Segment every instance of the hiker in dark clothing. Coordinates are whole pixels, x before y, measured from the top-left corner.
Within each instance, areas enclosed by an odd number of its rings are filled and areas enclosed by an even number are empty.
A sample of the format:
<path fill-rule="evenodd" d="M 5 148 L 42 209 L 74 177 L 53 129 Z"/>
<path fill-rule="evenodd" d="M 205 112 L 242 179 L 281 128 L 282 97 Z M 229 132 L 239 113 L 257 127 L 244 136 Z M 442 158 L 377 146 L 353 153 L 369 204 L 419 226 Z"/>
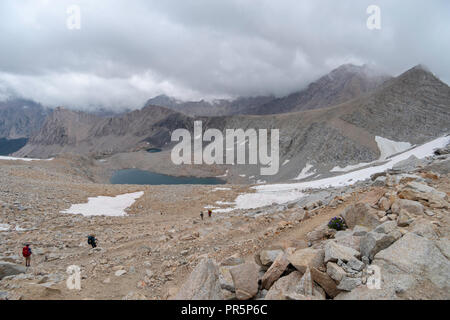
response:
<path fill-rule="evenodd" d="M 203 212 L 204 211 L 201 211 L 200 216 L 203 221 L 204 214 L 203 213 Z"/>
<path fill-rule="evenodd" d="M 96 248 L 97 244 L 97 240 L 94 235 L 89 235 L 88 238 L 88 244 L 92 246 L 92 248 Z"/>
<path fill-rule="evenodd" d="M 212 210 L 208 210 L 208 214 L 209 218 L 211 218 L 212 212 Z"/>
<path fill-rule="evenodd" d="M 24 248 L 23 249 L 23 255 L 25 259 L 25 261 L 26 267 L 30 267 L 31 257 L 32 252 L 29 244 L 26 244 Z"/>

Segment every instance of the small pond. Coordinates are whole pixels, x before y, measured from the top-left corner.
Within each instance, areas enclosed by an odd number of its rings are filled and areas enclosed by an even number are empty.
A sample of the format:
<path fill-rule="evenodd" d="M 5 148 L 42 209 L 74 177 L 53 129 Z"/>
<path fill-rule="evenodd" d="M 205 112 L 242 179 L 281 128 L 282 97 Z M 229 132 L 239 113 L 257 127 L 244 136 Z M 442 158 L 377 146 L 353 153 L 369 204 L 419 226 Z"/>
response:
<path fill-rule="evenodd" d="M 162 151 L 162 149 L 156 148 L 151 148 L 147 149 L 147 152 L 152 153 L 157 153 Z"/>
<path fill-rule="evenodd" d="M 155 173 L 148 171 L 141 170 L 137 169 L 122 169 L 124 170 L 119 170 L 114 173 L 110 180 L 111 184 L 127 184 L 150 185 L 163 185 L 186 184 L 193 184 L 212 185 L 225 184 L 225 181 L 217 178 L 211 177 L 206 178 L 192 177 L 179 177 Z"/>
<path fill-rule="evenodd" d="M 0 138 L 0 155 L 2 156 L 6 156 L 19 150 L 27 143 L 28 139 L 24 138 L 14 139 L 10 139 Z"/>

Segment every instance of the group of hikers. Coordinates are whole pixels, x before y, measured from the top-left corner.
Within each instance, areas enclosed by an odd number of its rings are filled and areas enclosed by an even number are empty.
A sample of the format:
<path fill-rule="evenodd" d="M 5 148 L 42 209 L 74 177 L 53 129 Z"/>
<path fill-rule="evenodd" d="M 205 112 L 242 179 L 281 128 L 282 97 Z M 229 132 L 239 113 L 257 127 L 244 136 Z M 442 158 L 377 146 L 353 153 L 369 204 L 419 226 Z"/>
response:
<path fill-rule="evenodd" d="M 25 265 L 26 267 L 30 267 L 31 265 L 31 259 L 32 251 L 30 247 L 30 244 L 26 243 L 22 250 L 22 254 L 25 259 Z M 97 246 L 97 240 L 95 237 L 95 235 L 88 235 L 88 244 L 92 246 L 92 248 L 96 248 Z"/>
<path fill-rule="evenodd" d="M 31 259 L 32 251 L 29 243 L 26 243 L 22 250 L 22 254 L 25 259 L 25 266 L 30 268 L 31 264 Z M 95 237 L 95 235 L 91 234 L 92 235 L 88 235 L 88 244 L 93 247 L 91 248 L 96 248 L 97 246 L 97 240 Z M 212 211 L 210 208 L 207 212 L 210 219 L 212 216 Z M 200 216 L 202 220 L 204 219 L 204 215 L 203 211 L 201 211 Z M 163 214 L 161 211 L 161 215 Z"/>
<path fill-rule="evenodd" d="M 211 211 L 209 208 L 208 213 L 209 218 L 211 218 L 212 214 L 212 209 Z M 200 216 L 203 221 L 204 216 L 203 211 L 201 211 Z"/>

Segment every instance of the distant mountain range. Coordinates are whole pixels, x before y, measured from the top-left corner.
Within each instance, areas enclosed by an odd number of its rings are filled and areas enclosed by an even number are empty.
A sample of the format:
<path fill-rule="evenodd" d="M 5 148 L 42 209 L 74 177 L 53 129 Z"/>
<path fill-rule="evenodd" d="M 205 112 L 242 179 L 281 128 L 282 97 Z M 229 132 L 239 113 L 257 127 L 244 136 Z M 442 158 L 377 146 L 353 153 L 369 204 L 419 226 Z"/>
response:
<path fill-rule="evenodd" d="M 193 124 L 186 115 L 158 106 L 148 106 L 138 110 L 112 117 L 103 117 L 78 111 L 69 110 L 58 107 L 47 118 L 39 133 L 31 137 L 26 146 L 16 154 L 23 155 L 35 155 L 41 157 L 45 157 L 63 152 L 92 153 L 105 153 L 110 154 L 118 152 L 134 150 L 140 146 L 161 146 L 170 141 L 170 133 L 177 128 L 192 128 Z"/>
<path fill-rule="evenodd" d="M 168 132 L 172 129 L 176 128 L 175 124 L 181 127 L 192 127 L 192 120 L 188 117 L 216 117 L 258 114 L 274 114 L 298 111 L 324 108 L 361 96 L 374 90 L 390 77 L 378 73 L 365 66 L 343 65 L 311 84 L 306 88 L 282 98 L 277 98 L 273 96 L 243 97 L 234 100 L 194 101 L 185 102 L 163 95 L 148 100 L 143 109 L 132 112 L 125 112 L 121 114 L 114 114 L 103 109 L 90 113 L 66 110 L 62 108 L 58 108 L 52 113 L 40 105 L 33 102 L 16 99 L 8 102 L 9 112 L 15 117 L 5 116 L 9 123 L 13 123 L 19 126 L 23 123 L 29 123 L 34 120 L 33 126 L 27 126 L 31 131 L 23 133 L 24 137 L 31 137 L 29 144 L 63 146 L 68 149 L 89 137 L 97 137 L 108 132 L 117 132 L 118 128 L 128 136 L 133 136 L 132 131 L 121 128 L 135 115 L 141 119 L 146 119 L 147 126 L 136 136 L 148 135 L 144 141 L 159 147 L 169 141 Z M 162 125 L 158 124 L 156 128 L 150 128 L 153 113 L 157 115 L 164 115 L 168 117 Z M 115 153 L 118 149 L 114 141 L 111 146 L 106 142 L 102 144 L 101 152 Z M 29 117 L 27 108 L 21 108 L 27 102 L 41 116 Z M 132 140 L 124 144 L 129 146 L 136 145 L 137 141 Z M 59 147 L 53 147 L 51 153 L 59 153 Z M 180 123 L 180 119 L 187 120 L 186 124 Z M 110 121 L 111 127 L 107 128 L 106 121 Z M 49 153 L 42 151 L 40 155 Z M 176 112 L 169 113 L 169 109 Z M 102 118 L 109 119 L 102 122 Z M 45 116 L 48 117 L 44 124 Z"/>
<path fill-rule="evenodd" d="M 291 103 L 292 109 L 282 106 L 278 109 L 289 113 L 262 115 L 193 116 L 160 106 L 148 105 L 142 109 L 112 117 L 103 117 L 57 108 L 46 120 L 39 133 L 31 137 L 26 146 L 16 153 L 20 156 L 45 157 L 63 152 L 90 153 L 107 153 L 130 152 L 149 146 L 165 148 L 170 140 L 170 134 L 176 128 L 186 128 L 191 130 L 195 119 L 203 120 L 204 124 L 203 129 L 214 128 L 221 130 L 228 128 L 249 128 L 280 129 L 280 154 L 282 161 L 291 160 L 281 169 L 278 179 L 291 179 L 298 174 L 299 169 L 309 164 L 327 171 L 337 165 L 344 166 L 361 162 L 373 161 L 380 157 L 380 151 L 375 140 L 376 135 L 391 140 L 419 144 L 441 135 L 449 133 L 450 121 L 450 88 L 431 73 L 421 66 L 414 67 L 396 78 L 389 78 L 385 80 L 363 81 L 366 85 L 361 85 L 363 76 L 354 76 L 344 82 L 341 75 L 354 68 L 345 66 L 334 71 L 332 75 L 321 79 L 304 90 L 312 94 L 297 94 L 297 101 L 304 101 L 300 104 Z M 306 108 L 311 110 L 297 111 L 297 108 Z M 324 105 L 318 105 L 319 101 L 323 101 Z"/>
<path fill-rule="evenodd" d="M 33 134 L 38 132 L 42 126 L 46 118 L 51 112 L 51 111 L 40 104 L 33 101 L 19 98 L 12 98 L 5 101 L 0 101 L 0 138 L 14 139 L 27 138 Z"/>
<path fill-rule="evenodd" d="M 268 103 L 274 100 L 274 96 L 247 97 L 243 97 L 233 100 L 220 99 L 212 101 L 201 100 L 199 101 L 181 101 L 165 95 L 161 95 L 148 100 L 145 106 L 149 106 L 153 105 L 165 107 L 175 111 L 183 113 L 190 116 L 222 116 L 244 114 L 248 114 L 250 110 Z"/>
<path fill-rule="evenodd" d="M 378 72 L 366 66 L 358 66 L 347 64 L 341 66 L 307 86 L 305 89 L 291 94 L 285 97 L 275 99 L 266 103 L 252 108 L 248 110 L 247 114 L 274 114 L 310 110 L 329 107 L 348 101 L 374 91 L 383 83 L 393 77 Z"/>
<path fill-rule="evenodd" d="M 199 101 L 180 101 L 174 98 L 163 95 L 148 100 L 147 105 L 156 105 L 166 107 L 186 114 L 192 116 L 219 116 L 243 114 L 263 115 L 264 114 L 275 114 L 324 108 L 338 104 L 371 92 L 391 77 L 373 70 L 367 66 L 358 66 L 347 64 L 341 66 L 307 86 L 305 89 L 295 92 L 287 96 L 278 98 L 273 96 L 243 97 L 233 100 L 215 100 L 211 102 L 203 100 Z"/>
<path fill-rule="evenodd" d="M 280 98 L 274 96 L 242 97 L 232 100 L 220 99 L 212 101 L 182 101 L 163 95 L 158 96 L 148 100 L 144 107 L 151 106 L 161 106 L 191 116 L 205 116 L 210 117 L 214 116 L 274 114 L 322 108 L 332 106 L 370 92 L 391 77 L 376 72 L 365 66 L 343 65 L 327 75 L 312 83 L 305 89 Z M 20 98 L 12 98 L 6 101 L 0 102 L 0 138 L 14 139 L 19 138 L 27 138 L 38 132 L 44 123 L 46 117 L 51 113 L 51 109 L 31 100 Z M 113 117 L 122 115 L 130 111 L 117 114 L 104 107 L 89 113 L 101 117 Z"/>

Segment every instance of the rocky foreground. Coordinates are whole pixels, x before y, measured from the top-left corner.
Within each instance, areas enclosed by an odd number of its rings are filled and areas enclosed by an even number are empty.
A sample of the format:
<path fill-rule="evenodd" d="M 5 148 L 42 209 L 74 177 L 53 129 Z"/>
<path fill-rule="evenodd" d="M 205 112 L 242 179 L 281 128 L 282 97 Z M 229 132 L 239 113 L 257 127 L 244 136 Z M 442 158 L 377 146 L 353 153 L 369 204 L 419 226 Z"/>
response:
<path fill-rule="evenodd" d="M 273 246 L 257 251 L 253 259 L 245 259 L 235 254 L 217 264 L 214 260 L 206 258 L 199 263 L 174 298 L 179 299 L 220 299 L 313 300 L 334 299 L 338 300 L 379 299 L 450 299 L 450 276 L 449 205 L 448 201 L 449 183 L 448 177 L 449 159 L 447 154 L 427 163 L 411 158 L 398 165 L 388 173 L 374 176 L 365 199 L 353 203 L 338 212 L 347 225 L 346 230 L 337 231 L 329 227 L 327 221 L 306 234 L 306 241 L 300 236 L 280 246 Z M 333 208 L 347 199 L 348 195 L 335 197 L 325 204 L 322 200 L 307 203 L 303 209 L 296 209 L 292 220 L 278 225 L 277 232 L 314 220 L 314 214 L 321 214 L 317 207 L 325 206 Z M 364 194 L 365 187 L 357 190 Z M 436 153 L 448 153 L 448 149 Z M 431 170 L 441 171 L 442 175 Z"/>
<path fill-rule="evenodd" d="M 310 195 L 296 202 L 250 210 L 237 210 L 230 213 L 214 213 L 212 218 L 200 219 L 199 212 L 206 206 L 232 201 L 243 192 L 250 192 L 247 186 L 232 185 L 216 190 L 216 186 L 143 186 L 109 185 L 95 183 L 95 170 L 80 170 L 80 162 L 62 158 L 46 162 L 1 161 L 0 166 L 0 299 L 317 299 L 449 299 L 450 252 L 449 229 L 450 156 L 447 149 L 438 151 L 435 156 L 422 160 L 411 158 L 397 165 L 390 171 L 350 187 L 312 191 Z M 59 213 L 74 204 L 86 202 L 88 197 L 103 195 L 111 196 L 144 190 L 144 195 L 129 208 L 127 216 L 118 217 L 70 215 Z M 71 290 L 66 286 L 67 268 L 72 265 L 81 267 L 81 290 Z M 30 243 L 33 251 L 31 268 L 25 269 L 20 250 L 25 242 Z M 327 222 L 338 215 L 344 219 L 348 228 L 341 231 L 330 229 Z M 88 246 L 86 236 L 93 232 L 99 240 L 99 248 L 93 249 Z M 380 267 L 380 289 L 373 289 L 374 274 L 375 266 Z"/>

